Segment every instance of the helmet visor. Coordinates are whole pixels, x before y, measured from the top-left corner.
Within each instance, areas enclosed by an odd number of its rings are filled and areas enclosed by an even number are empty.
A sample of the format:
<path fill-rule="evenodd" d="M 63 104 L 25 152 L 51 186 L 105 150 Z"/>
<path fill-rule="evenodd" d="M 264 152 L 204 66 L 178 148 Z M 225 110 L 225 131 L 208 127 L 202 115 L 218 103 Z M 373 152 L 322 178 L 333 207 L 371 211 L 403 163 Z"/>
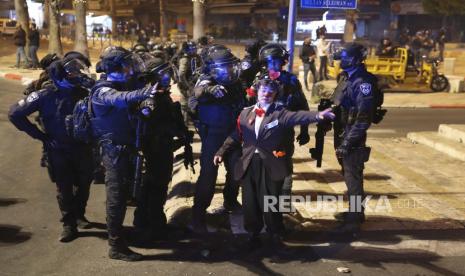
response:
<path fill-rule="evenodd" d="M 240 71 L 239 67 L 237 63 L 230 63 L 228 64 L 224 64 L 216 66 L 213 66 L 210 73 L 213 78 L 218 82 L 224 84 L 232 83 L 233 82 L 237 80 L 239 75 Z"/>
<path fill-rule="evenodd" d="M 90 77 L 90 73 L 89 69 L 85 64 L 84 62 L 78 59 L 73 59 L 63 64 L 64 70 L 65 70 L 67 74 L 67 78 L 75 78 L 85 76 L 83 75 Z"/>

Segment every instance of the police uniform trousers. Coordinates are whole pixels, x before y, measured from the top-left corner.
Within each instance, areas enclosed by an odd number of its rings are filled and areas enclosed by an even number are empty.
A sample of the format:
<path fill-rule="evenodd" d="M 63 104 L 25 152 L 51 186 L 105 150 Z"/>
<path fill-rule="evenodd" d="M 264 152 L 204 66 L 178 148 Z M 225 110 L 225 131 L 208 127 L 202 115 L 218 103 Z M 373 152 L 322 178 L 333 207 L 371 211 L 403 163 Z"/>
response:
<path fill-rule="evenodd" d="M 369 152 L 367 152 L 370 148 L 362 147 L 357 148 L 352 148 L 347 155 L 345 155 L 342 159 L 343 166 L 344 170 L 344 178 L 347 188 L 347 192 L 349 199 L 349 217 L 346 219 L 349 221 L 358 221 L 363 213 L 364 209 L 360 203 L 364 200 L 365 194 L 364 196 L 363 179 L 364 163 L 368 160 Z"/>
<path fill-rule="evenodd" d="M 137 206 L 134 215 L 134 226 L 139 229 L 148 230 L 154 233 L 162 230 L 166 227 L 167 219 L 163 209 L 167 199 L 168 186 L 172 179 L 173 165 L 173 137 L 157 137 L 148 141 L 144 150 L 144 155 L 146 159 L 146 173 L 143 178 L 143 182 L 140 193 L 137 198 Z"/>
<path fill-rule="evenodd" d="M 293 129 L 289 131 L 287 145 L 285 150 L 286 154 L 285 157 L 286 165 L 290 173 L 290 174 L 285 177 L 282 189 L 282 195 L 290 196 L 292 194 L 293 174 L 293 157 L 295 149 L 294 142 L 295 132 Z"/>
<path fill-rule="evenodd" d="M 187 89 L 182 89 L 180 88 L 179 90 L 181 94 L 180 97 L 179 102 L 180 100 L 182 114 L 184 119 L 184 122 L 187 126 L 189 119 L 188 113 L 189 109 L 188 104 L 188 100 L 191 96 L 191 91 Z"/>
<path fill-rule="evenodd" d="M 87 203 L 89 196 L 90 185 L 93 179 L 92 154 L 92 148 L 86 145 L 74 146 L 47 150 L 49 165 L 53 180 L 56 184 L 57 190 L 57 200 L 62 216 L 63 225 L 76 227 L 76 219 L 84 216 Z"/>
<path fill-rule="evenodd" d="M 126 211 L 126 202 L 130 187 L 130 182 L 133 177 L 133 162 L 134 150 L 132 147 L 125 145 L 119 145 L 115 144 L 110 140 L 105 139 L 100 141 L 100 144 L 102 152 L 102 161 L 105 168 L 106 200 L 106 217 L 109 240 L 109 246 L 115 246 L 122 245 L 123 240 L 123 224 Z"/>
<path fill-rule="evenodd" d="M 244 218 L 244 228 L 250 233 L 256 235 L 260 233 L 265 224 L 267 232 L 271 234 L 283 234 L 284 229 L 282 213 L 270 210 L 264 211 L 264 196 L 272 196 L 276 198 L 281 195 L 283 181 L 275 181 L 270 179 L 268 170 L 265 166 L 263 161 L 257 152 L 253 156 L 242 181 L 242 199 Z M 278 210 L 279 210 L 278 205 L 272 206 Z"/>
<path fill-rule="evenodd" d="M 193 208 L 194 212 L 194 216 L 198 215 L 203 216 L 210 205 L 215 192 L 215 188 L 218 172 L 218 166 L 213 165 L 213 160 L 216 153 L 230 134 L 223 129 L 216 128 L 200 127 L 199 132 L 202 144 L 201 146 L 200 167 L 200 174 L 195 187 L 194 204 Z M 238 149 L 223 157 L 226 170 L 226 179 L 223 191 L 224 202 L 227 203 L 235 202 L 237 199 L 239 187 L 239 182 L 234 180 L 233 174 L 234 166 L 239 159 L 240 149 Z"/>

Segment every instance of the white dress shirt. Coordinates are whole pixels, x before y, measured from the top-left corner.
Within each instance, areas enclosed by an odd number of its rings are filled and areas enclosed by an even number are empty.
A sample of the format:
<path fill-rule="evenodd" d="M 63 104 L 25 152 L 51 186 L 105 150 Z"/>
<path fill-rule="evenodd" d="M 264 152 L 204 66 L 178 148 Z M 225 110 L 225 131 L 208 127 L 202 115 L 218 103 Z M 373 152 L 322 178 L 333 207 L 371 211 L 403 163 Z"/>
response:
<path fill-rule="evenodd" d="M 265 116 L 265 114 L 261 117 L 257 116 L 256 114 L 255 119 L 254 125 L 255 129 L 256 138 L 258 138 L 259 132 L 259 130 Z M 254 108 L 253 112 L 255 112 L 255 110 L 261 107 L 265 112 L 267 111 L 270 105 L 271 104 L 261 106 L 257 103 L 255 107 Z M 257 148 L 255 151 L 255 153 L 257 153 L 259 152 Z"/>
<path fill-rule="evenodd" d="M 315 45 L 317 49 L 317 53 L 319 57 L 326 56 L 328 55 L 328 50 L 330 46 L 330 43 L 329 43 L 325 40 L 321 38 L 320 38 L 316 41 Z"/>

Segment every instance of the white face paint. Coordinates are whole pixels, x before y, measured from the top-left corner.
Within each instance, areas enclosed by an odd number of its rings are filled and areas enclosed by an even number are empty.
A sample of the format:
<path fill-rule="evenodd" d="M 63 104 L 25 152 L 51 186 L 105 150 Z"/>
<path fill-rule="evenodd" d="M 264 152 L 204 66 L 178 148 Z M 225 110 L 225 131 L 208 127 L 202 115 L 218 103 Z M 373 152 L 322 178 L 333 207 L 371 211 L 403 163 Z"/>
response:
<path fill-rule="evenodd" d="M 264 106 L 269 105 L 272 103 L 273 103 L 276 93 L 277 92 L 270 87 L 265 85 L 261 85 L 258 91 L 258 101 L 261 106 Z"/>

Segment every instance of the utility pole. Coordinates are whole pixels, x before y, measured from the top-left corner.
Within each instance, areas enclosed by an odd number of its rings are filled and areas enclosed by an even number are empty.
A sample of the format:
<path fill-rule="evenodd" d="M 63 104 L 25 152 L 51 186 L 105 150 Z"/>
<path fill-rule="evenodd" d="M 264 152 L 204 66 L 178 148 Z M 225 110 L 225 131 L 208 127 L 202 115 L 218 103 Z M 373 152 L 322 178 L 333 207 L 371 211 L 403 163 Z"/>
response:
<path fill-rule="evenodd" d="M 160 16 L 160 35 L 163 41 L 165 41 L 167 37 L 167 25 L 166 27 L 167 21 L 166 23 L 165 5 L 164 0 L 159 0 Z"/>
<path fill-rule="evenodd" d="M 288 18 L 287 39 L 287 48 L 289 51 L 288 72 L 292 72 L 293 67 L 294 49 L 295 41 L 294 36 L 295 38 L 296 20 L 297 9 L 296 4 L 296 0 L 289 0 L 289 11 Z"/>
<path fill-rule="evenodd" d="M 205 0 L 192 0 L 193 4 L 193 39 L 196 40 L 201 37 L 204 36 L 205 32 Z"/>
<path fill-rule="evenodd" d="M 115 0 L 110 0 L 109 2 L 111 18 L 112 20 L 112 34 L 115 34 L 116 32 L 117 27 L 116 16 L 116 5 Z"/>

